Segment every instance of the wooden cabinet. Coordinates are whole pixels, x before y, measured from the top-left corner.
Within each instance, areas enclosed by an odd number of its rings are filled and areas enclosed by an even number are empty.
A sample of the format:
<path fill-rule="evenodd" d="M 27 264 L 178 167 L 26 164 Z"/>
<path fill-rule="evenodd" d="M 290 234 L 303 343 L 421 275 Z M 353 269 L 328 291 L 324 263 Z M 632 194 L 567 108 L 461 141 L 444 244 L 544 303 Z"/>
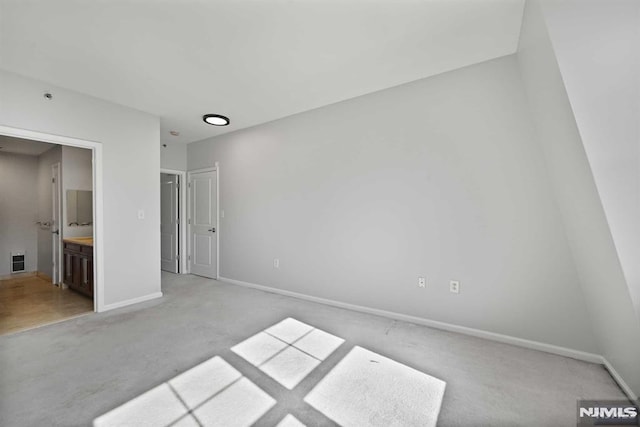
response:
<path fill-rule="evenodd" d="M 64 275 L 63 283 L 70 288 L 86 296 L 93 298 L 93 246 L 82 244 L 65 240 L 63 243 L 63 253 L 64 259 L 63 263 Z"/>

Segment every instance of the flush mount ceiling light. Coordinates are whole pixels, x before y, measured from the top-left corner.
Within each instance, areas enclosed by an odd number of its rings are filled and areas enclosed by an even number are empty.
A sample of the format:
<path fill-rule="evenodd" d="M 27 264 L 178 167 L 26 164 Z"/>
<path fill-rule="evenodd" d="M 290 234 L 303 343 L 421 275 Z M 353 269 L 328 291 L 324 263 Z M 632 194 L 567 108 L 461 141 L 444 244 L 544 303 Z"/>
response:
<path fill-rule="evenodd" d="M 207 114 L 203 116 L 203 121 L 208 124 L 216 126 L 225 126 L 229 125 L 230 121 L 227 117 L 221 115 L 215 114 Z"/>

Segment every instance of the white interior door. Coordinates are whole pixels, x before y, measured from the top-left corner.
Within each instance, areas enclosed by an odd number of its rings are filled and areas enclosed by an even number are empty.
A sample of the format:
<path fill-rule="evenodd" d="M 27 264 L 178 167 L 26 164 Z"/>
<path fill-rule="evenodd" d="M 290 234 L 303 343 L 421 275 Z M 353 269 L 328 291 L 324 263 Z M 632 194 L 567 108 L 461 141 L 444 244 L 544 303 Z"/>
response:
<path fill-rule="evenodd" d="M 179 252 L 178 248 L 179 242 L 179 175 L 161 173 L 160 179 L 161 191 L 161 269 L 167 271 L 174 273 L 179 273 Z"/>
<path fill-rule="evenodd" d="M 190 255 L 189 264 L 191 273 L 211 278 L 217 278 L 217 174 L 215 170 L 189 174 L 190 208 Z"/>
<path fill-rule="evenodd" d="M 62 269 L 61 232 L 62 228 L 61 221 L 61 188 L 60 163 L 56 163 L 52 165 L 52 222 L 51 226 L 52 238 L 52 280 L 54 284 L 62 284 Z"/>

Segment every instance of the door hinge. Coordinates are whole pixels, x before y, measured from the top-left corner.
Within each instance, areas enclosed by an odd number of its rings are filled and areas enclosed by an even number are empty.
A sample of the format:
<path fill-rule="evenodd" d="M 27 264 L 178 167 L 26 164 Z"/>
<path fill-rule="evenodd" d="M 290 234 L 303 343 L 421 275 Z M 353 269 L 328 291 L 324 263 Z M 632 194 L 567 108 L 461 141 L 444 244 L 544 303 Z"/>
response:
<path fill-rule="evenodd" d="M 189 188 L 191 188 L 191 182 L 189 182 L 188 185 Z"/>
<path fill-rule="evenodd" d="M 188 224 L 191 224 L 191 219 L 188 219 Z"/>
<path fill-rule="evenodd" d="M 55 183 L 55 178 L 52 178 L 52 183 Z"/>
<path fill-rule="evenodd" d="M 178 255 L 180 254 L 176 255 L 176 260 L 180 260 L 180 255 Z"/>
<path fill-rule="evenodd" d="M 191 257 L 190 254 L 188 257 L 188 261 L 191 261 Z"/>
<path fill-rule="evenodd" d="M 178 219 L 180 218 L 176 219 L 176 224 L 180 224 L 180 219 Z"/>

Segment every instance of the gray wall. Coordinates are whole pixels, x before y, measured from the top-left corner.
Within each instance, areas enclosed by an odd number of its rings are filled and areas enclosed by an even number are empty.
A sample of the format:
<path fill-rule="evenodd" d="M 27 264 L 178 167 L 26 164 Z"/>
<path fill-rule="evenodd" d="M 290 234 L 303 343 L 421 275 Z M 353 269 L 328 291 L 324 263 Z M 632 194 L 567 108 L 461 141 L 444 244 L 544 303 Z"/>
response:
<path fill-rule="evenodd" d="M 39 221 L 48 222 L 52 221 L 52 174 L 51 165 L 62 162 L 62 148 L 59 146 L 55 146 L 50 149 L 38 157 L 38 215 Z M 52 268 L 52 241 L 51 228 L 42 228 L 38 227 L 38 271 L 52 277 L 53 273 Z"/>
<path fill-rule="evenodd" d="M 640 0 L 544 0 L 540 4 L 569 100 L 600 197 L 627 283 L 640 323 L 640 90 Z"/>
<path fill-rule="evenodd" d="M 187 144 L 181 143 L 176 143 L 170 144 L 168 143 L 161 146 L 161 168 L 174 170 L 185 171 L 187 170 Z"/>
<path fill-rule="evenodd" d="M 62 211 L 63 221 L 62 234 L 63 238 L 72 237 L 89 237 L 93 236 L 93 226 L 69 225 L 67 210 L 68 205 L 67 198 L 67 190 L 78 190 L 93 191 L 93 185 L 92 150 L 67 146 L 62 146 Z"/>
<path fill-rule="evenodd" d="M 0 70 L 0 125 L 101 142 L 103 149 L 104 228 L 104 252 L 105 304 L 114 304 L 155 295 L 160 291 L 159 221 L 160 190 L 158 183 L 160 164 L 160 148 L 159 119 L 154 116 L 78 93 L 55 87 L 49 84 Z M 42 97 L 43 92 L 53 92 L 54 99 L 49 101 Z M 144 220 L 138 220 L 137 211 L 143 209 L 146 215 Z"/>
<path fill-rule="evenodd" d="M 192 170 L 220 163 L 220 206 L 225 215 L 220 224 L 221 276 L 312 295 L 592 352 L 597 351 L 574 264 L 548 178 L 542 153 L 535 140 L 515 56 L 509 56 L 200 142 L 188 145 L 188 168 Z M 449 279 L 461 280 L 460 295 L 449 292 Z M 417 288 L 417 276 L 427 276 L 427 289 Z M 280 258 L 280 269 L 273 269 L 273 258 Z"/>
<path fill-rule="evenodd" d="M 593 329 L 601 352 L 636 393 L 640 395 L 640 326 L 634 312 L 631 298 L 592 172 L 578 129 L 539 3 L 531 0 L 526 3 L 518 57 L 518 61 L 535 123 L 539 142 L 544 152 L 554 192 L 563 217 L 564 223 L 593 323 Z"/>
<path fill-rule="evenodd" d="M 10 253 L 17 250 L 25 251 L 26 271 L 31 272 L 36 271 L 38 263 L 37 238 L 37 224 L 36 226 L 38 208 L 37 199 L 37 184 L 38 166 L 37 157 L 18 154 L 0 152 L 0 277 L 11 275 Z"/>

